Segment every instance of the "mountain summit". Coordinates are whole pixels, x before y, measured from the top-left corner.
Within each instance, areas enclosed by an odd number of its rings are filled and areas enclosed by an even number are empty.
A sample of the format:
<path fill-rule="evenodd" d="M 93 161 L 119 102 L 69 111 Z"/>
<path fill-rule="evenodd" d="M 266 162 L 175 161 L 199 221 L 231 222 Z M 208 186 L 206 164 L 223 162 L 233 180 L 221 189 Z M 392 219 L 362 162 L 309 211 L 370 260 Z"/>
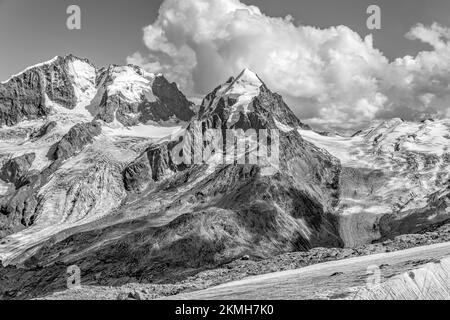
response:
<path fill-rule="evenodd" d="M 310 128 L 298 119 L 278 94 L 272 93 L 255 73 L 248 69 L 244 69 L 237 77 L 232 77 L 226 82 L 219 86 L 206 96 L 201 105 L 197 118 L 200 119 L 204 118 L 217 119 L 227 128 L 240 128 L 245 130 L 251 128 L 255 129 L 266 128 L 277 128 L 283 131 L 292 130 L 299 127 L 304 128 Z"/>
<path fill-rule="evenodd" d="M 49 116 L 52 111 L 59 107 L 71 110 L 75 113 L 95 117 L 109 123 L 116 121 L 126 126 L 136 125 L 150 121 L 157 122 L 173 120 L 188 121 L 194 114 L 191 109 L 193 105 L 178 89 L 177 84 L 170 83 L 161 75 L 151 74 L 136 66 L 113 66 L 97 69 L 88 60 L 69 55 L 64 57 L 57 56 L 53 59 L 26 69 L 19 74 L 0 84 L 0 125 L 14 125 L 23 120 L 30 120 Z"/>

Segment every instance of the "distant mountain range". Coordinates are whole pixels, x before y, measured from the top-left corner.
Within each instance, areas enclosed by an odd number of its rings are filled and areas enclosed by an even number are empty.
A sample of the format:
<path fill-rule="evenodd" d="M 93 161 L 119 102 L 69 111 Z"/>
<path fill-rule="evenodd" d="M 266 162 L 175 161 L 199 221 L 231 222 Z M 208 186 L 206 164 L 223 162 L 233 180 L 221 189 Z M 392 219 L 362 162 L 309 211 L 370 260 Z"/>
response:
<path fill-rule="evenodd" d="M 297 118 L 278 94 L 272 92 L 256 74 L 247 69 L 219 86 L 205 97 L 199 107 L 185 97 L 176 84 L 133 65 L 96 68 L 87 60 L 68 55 L 31 67 L 0 84 L 0 259 L 5 267 L 0 269 L 0 296 L 7 298 L 37 297 L 64 288 L 66 267 L 78 265 L 87 284 L 120 285 L 132 282 L 173 282 L 202 270 L 213 268 L 240 258 L 260 259 L 295 251 L 305 251 L 315 247 L 350 247 L 392 238 L 398 235 L 432 230 L 450 221 L 450 119 L 412 123 L 396 119 L 376 124 L 349 137 L 316 132 Z M 267 131 L 267 151 L 257 144 L 258 162 L 251 162 L 252 135 L 248 137 L 240 155 L 238 141 L 227 142 L 228 131 L 255 132 L 258 142 Z M 200 161 L 179 162 L 173 157 L 180 152 L 186 156 L 192 150 L 204 155 Z M 278 157 L 275 171 L 272 163 L 261 161 L 261 151 Z M 231 149 L 236 159 L 230 162 L 218 155 Z M 220 146 L 205 159 L 205 147 Z M 191 138 L 200 132 L 201 142 Z"/>

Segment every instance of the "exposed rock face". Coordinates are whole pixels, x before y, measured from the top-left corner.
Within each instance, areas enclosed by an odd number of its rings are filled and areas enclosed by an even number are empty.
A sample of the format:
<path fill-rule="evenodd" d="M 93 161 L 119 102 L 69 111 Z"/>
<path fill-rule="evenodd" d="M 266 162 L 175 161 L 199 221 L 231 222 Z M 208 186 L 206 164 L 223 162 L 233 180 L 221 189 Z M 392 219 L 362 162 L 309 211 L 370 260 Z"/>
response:
<path fill-rule="evenodd" d="M 232 77 L 225 83 L 206 96 L 200 108 L 198 119 L 210 119 L 210 125 L 217 127 L 248 129 L 276 128 L 278 124 L 284 124 L 283 131 L 293 130 L 298 127 L 305 128 L 310 128 L 299 120 L 284 102 L 280 95 L 271 92 L 259 78 L 251 70 L 246 69 L 240 74 L 236 78 Z"/>
<path fill-rule="evenodd" d="M 78 124 L 72 128 L 70 130 L 61 140 L 55 147 L 55 150 L 53 156 L 55 160 L 63 161 L 77 154 L 88 144 L 92 143 L 95 137 L 101 134 L 102 129 L 99 123 L 94 121 L 89 123 Z"/>
<path fill-rule="evenodd" d="M 193 105 L 179 90 L 175 83 L 170 83 L 161 75 L 156 75 L 148 73 L 136 66 L 114 66 L 98 69 L 91 65 L 88 60 L 69 55 L 64 57 L 56 57 L 49 61 L 29 68 L 5 82 L 0 84 L 0 125 L 13 125 L 27 119 L 36 119 L 46 117 L 50 114 L 54 105 L 59 105 L 68 109 L 73 109 L 81 103 L 88 105 L 92 103 L 100 105 L 92 112 L 97 115 L 97 119 L 110 123 L 116 120 L 126 126 L 131 126 L 150 121 L 158 122 L 171 120 L 178 121 L 189 121 L 194 114 L 191 109 Z"/>
<path fill-rule="evenodd" d="M 71 77 L 70 76 L 68 70 L 68 63 L 76 58 L 72 56 L 65 57 L 58 57 L 55 63 L 49 65 L 43 68 L 44 73 L 45 93 L 51 101 L 69 109 L 73 109 L 76 105 L 77 101 L 75 96 L 75 92 Z"/>
<path fill-rule="evenodd" d="M 37 203 L 32 187 L 27 185 L 29 170 L 35 158 L 35 153 L 30 153 L 10 160 L 4 164 L 1 171 L 0 178 L 4 181 L 11 183 L 15 186 L 16 191 L 11 191 L 12 194 L 0 197 L 0 238 L 31 225 L 35 208 Z"/>
<path fill-rule="evenodd" d="M 137 193 L 141 192 L 148 187 L 152 180 L 152 169 L 149 162 L 147 157 L 147 153 L 145 153 L 137 159 L 124 170 L 123 177 L 125 187 L 127 191 L 131 191 Z"/>
<path fill-rule="evenodd" d="M 154 94 L 159 100 L 160 103 L 166 107 L 170 111 L 164 118 L 176 116 L 175 117 L 184 121 L 190 121 L 194 114 L 192 110 L 193 103 L 187 100 L 183 93 L 179 90 L 177 85 L 174 83 L 169 83 L 164 76 L 156 76 L 152 86 L 152 90 Z M 143 116 L 144 120 L 148 118 L 148 114 Z M 156 121 L 157 116 L 155 116 L 154 119 L 149 119 Z"/>
<path fill-rule="evenodd" d="M 124 67 L 113 66 L 100 70 L 97 82 L 101 87 L 102 97 L 97 118 L 111 124 L 116 120 L 126 126 L 131 126 L 150 121 L 157 122 L 173 120 L 189 121 L 195 115 L 190 108 L 193 106 L 179 90 L 175 83 L 170 83 L 161 75 L 156 76 L 146 72 L 138 67 L 132 65 Z"/>
<path fill-rule="evenodd" d="M 50 121 L 40 128 L 31 134 L 30 137 L 32 139 L 38 139 L 43 137 L 49 133 L 55 128 L 57 127 L 57 125 L 56 121 Z"/>
<path fill-rule="evenodd" d="M 10 160 L 3 165 L 0 175 L 0 179 L 6 182 L 15 183 L 16 187 L 20 185 L 21 180 L 25 177 L 33 162 L 35 158 L 35 153 L 30 153 Z"/>
<path fill-rule="evenodd" d="M 24 186 L 13 194 L 2 201 L 0 220 L 2 220 L 2 224 L 0 227 L 0 238 L 23 229 L 31 225 L 34 220 L 34 213 L 37 205 L 37 201 L 33 189 L 29 186 Z"/>
<path fill-rule="evenodd" d="M 14 125 L 25 119 L 35 119 L 48 116 L 51 110 L 48 104 L 49 101 L 56 103 L 68 109 L 72 109 L 76 106 L 77 100 L 72 76 L 69 71 L 70 65 L 74 61 L 79 59 L 70 55 L 65 57 L 57 57 L 47 62 L 28 69 L 22 73 L 12 78 L 6 82 L 0 84 L 0 125 Z"/>
<path fill-rule="evenodd" d="M 178 171 L 178 166 L 173 163 L 172 156 L 170 151 L 174 144 L 172 143 L 153 146 L 148 149 L 124 170 L 123 175 L 126 191 L 141 192 L 150 186 L 171 174 L 172 174 Z"/>
<path fill-rule="evenodd" d="M 45 86 L 39 72 L 35 71 L 31 71 L 22 75 L 20 79 L 14 79 L 5 84 L 0 84 L 0 125 L 14 125 L 24 119 L 32 119 L 45 116 L 49 113 L 49 109 L 45 105 L 45 101 L 43 93 Z"/>
<path fill-rule="evenodd" d="M 5 181 L 14 183 L 17 190 L 0 197 L 0 204 L 1 212 L 7 219 L 0 226 L 0 238 L 4 236 L 30 226 L 33 224 L 36 218 L 43 209 L 50 210 L 47 206 L 48 199 L 55 195 L 55 190 L 47 197 L 42 195 L 42 189 L 64 161 L 80 153 L 87 145 L 92 143 L 94 138 L 101 133 L 101 126 L 95 122 L 76 125 L 67 133 L 55 147 L 53 155 L 54 160 L 53 164 L 41 172 L 36 172 L 27 176 L 36 154 L 29 154 L 10 160 L 3 166 L 0 178 Z M 75 200 L 70 201 L 73 207 L 79 201 L 89 204 L 88 200 L 84 198 L 78 193 Z M 72 179 L 72 186 L 64 192 L 70 192 L 75 188 L 76 183 Z M 54 208 L 55 202 L 50 206 Z M 86 188 L 83 193 L 87 192 L 88 188 Z M 65 211 L 61 211 L 62 216 Z M 106 186 L 102 186 L 107 190 Z"/>

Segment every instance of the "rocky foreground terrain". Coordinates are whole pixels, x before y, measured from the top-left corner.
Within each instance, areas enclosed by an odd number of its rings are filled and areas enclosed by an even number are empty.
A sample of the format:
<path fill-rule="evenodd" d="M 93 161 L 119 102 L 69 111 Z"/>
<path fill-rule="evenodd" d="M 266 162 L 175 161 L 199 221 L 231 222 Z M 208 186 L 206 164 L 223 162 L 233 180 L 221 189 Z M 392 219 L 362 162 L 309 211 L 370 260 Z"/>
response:
<path fill-rule="evenodd" d="M 64 298 L 67 282 L 67 267 L 75 265 L 81 270 L 83 290 L 68 295 L 73 298 L 155 298 L 201 289 L 251 275 L 297 268 L 326 261 L 449 241 L 447 224 L 450 220 L 450 119 L 428 120 L 413 124 L 399 119 L 374 124 L 350 137 L 316 132 L 297 118 L 279 95 L 272 92 L 256 74 L 247 69 L 218 86 L 197 106 L 188 100 L 175 84 L 133 65 L 97 68 L 87 60 L 68 55 L 34 66 L 0 84 L 0 261 L 0 297 L 6 299 L 51 297 Z M 229 137 L 230 130 L 237 134 L 243 133 L 245 144 L 240 146 L 239 137 Z"/>
<path fill-rule="evenodd" d="M 450 299 L 450 281 L 444 279 L 437 285 L 432 283 L 439 274 L 428 274 L 428 278 L 422 279 L 420 290 L 411 295 L 410 290 L 415 288 L 408 283 L 401 288 L 390 289 L 392 280 L 397 282 L 410 272 L 425 267 L 429 264 L 439 262 L 441 257 L 450 257 L 450 226 L 446 225 L 435 230 L 421 234 L 402 235 L 383 242 L 345 249 L 337 248 L 315 248 L 305 252 L 296 252 L 284 254 L 267 259 L 255 260 L 245 257 L 223 265 L 219 268 L 200 272 L 175 284 L 152 284 L 132 283 L 118 287 L 83 285 L 79 288 L 60 291 L 41 298 L 47 300 L 143 300 L 166 299 L 326 299 L 422 299 Z M 327 270 L 333 270 L 322 276 L 325 284 L 309 280 L 308 290 L 302 285 L 291 283 L 286 289 L 278 291 L 270 289 L 264 297 L 259 286 L 252 291 L 246 284 L 242 285 L 243 292 L 247 292 L 247 296 L 239 296 L 237 291 L 231 290 L 222 295 L 214 291 L 223 284 L 227 285 L 253 279 L 266 275 L 275 279 L 285 271 L 300 272 L 309 266 L 314 272 L 314 267 L 320 268 L 322 264 L 340 261 L 344 263 L 353 259 L 361 259 L 379 256 L 386 253 L 383 262 L 374 258 L 369 263 L 364 262 L 359 274 L 353 273 L 345 266 L 338 272 L 335 265 L 331 265 Z M 368 288 L 367 283 L 371 274 L 369 266 L 380 268 L 380 284 Z M 389 253 L 404 253 L 404 257 L 397 263 Z M 261 283 L 270 287 L 270 283 L 262 279 Z M 434 292 L 434 296 L 426 296 L 427 292 Z M 405 252 L 415 247 L 418 251 Z M 446 290 L 440 290 L 443 285 L 447 285 Z M 442 276 L 448 276 L 448 268 Z M 406 291 L 405 295 L 401 297 L 402 291 Z M 207 296 L 201 296 L 206 291 Z M 438 249 L 433 248 L 437 245 Z"/>

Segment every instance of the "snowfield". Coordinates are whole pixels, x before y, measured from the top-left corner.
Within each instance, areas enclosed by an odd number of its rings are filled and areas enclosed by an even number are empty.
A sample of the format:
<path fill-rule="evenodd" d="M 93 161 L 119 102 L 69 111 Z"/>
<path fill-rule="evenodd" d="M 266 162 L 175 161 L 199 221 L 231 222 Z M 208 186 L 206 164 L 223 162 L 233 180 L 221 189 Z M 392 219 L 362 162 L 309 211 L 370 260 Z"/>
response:
<path fill-rule="evenodd" d="M 260 94 L 260 88 L 263 84 L 262 82 L 255 73 L 248 69 L 244 69 L 231 83 L 229 82 L 221 85 L 216 94 L 214 99 L 209 107 L 211 111 L 215 110 L 220 100 L 224 99 L 230 103 L 231 114 L 228 120 L 228 127 L 230 127 L 238 121 L 241 113 L 245 114 L 252 111 L 252 100 Z"/>
<path fill-rule="evenodd" d="M 379 238 L 379 233 L 374 227 L 378 218 L 385 214 L 392 213 L 401 215 L 415 209 L 426 207 L 435 193 L 444 193 L 450 178 L 450 120 L 425 121 L 421 123 L 406 122 L 399 119 L 392 119 L 360 132 L 352 137 L 347 137 L 336 135 L 325 136 L 310 130 L 299 130 L 300 134 L 307 140 L 329 152 L 340 160 L 343 166 L 341 202 L 338 209 L 338 213 L 341 217 L 341 234 L 347 246 L 354 246 Z"/>

